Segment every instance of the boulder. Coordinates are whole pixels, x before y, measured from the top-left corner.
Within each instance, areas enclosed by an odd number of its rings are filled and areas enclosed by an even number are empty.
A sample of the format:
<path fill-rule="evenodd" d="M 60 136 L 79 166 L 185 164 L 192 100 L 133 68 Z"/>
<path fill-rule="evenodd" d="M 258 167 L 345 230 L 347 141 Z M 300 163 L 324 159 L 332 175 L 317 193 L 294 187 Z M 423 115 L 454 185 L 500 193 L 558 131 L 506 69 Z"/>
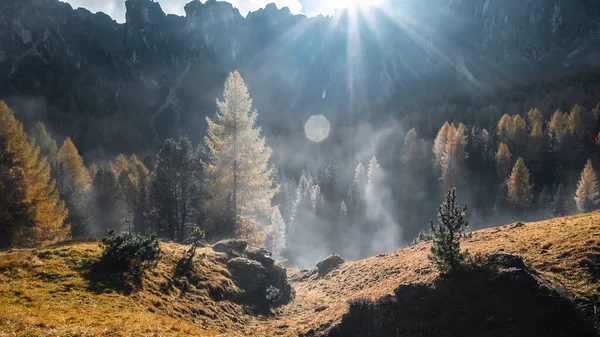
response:
<path fill-rule="evenodd" d="M 262 254 L 258 254 L 264 257 L 262 262 L 243 257 L 237 257 L 232 259 L 227 262 L 227 266 L 231 273 L 234 280 L 243 293 L 238 299 L 243 301 L 250 302 L 258 306 L 265 307 L 288 303 L 294 298 L 295 293 L 288 281 L 286 269 L 272 262 Z"/>
<path fill-rule="evenodd" d="M 270 252 L 263 248 L 247 247 L 244 253 L 247 257 L 252 260 L 260 262 L 262 266 L 263 266 L 269 270 L 273 270 L 272 269 L 276 261 L 272 258 L 272 254 Z"/>
<path fill-rule="evenodd" d="M 318 270 L 319 276 L 323 276 L 330 272 L 332 270 L 336 268 L 340 265 L 344 263 L 345 261 L 342 257 L 336 254 L 332 254 L 326 258 L 319 262 L 318 262 L 316 266 Z"/>
<path fill-rule="evenodd" d="M 242 240 L 236 240 L 230 239 L 232 240 L 223 240 L 216 243 L 212 247 L 215 252 L 219 252 L 226 253 L 232 255 L 239 255 L 243 253 L 246 249 L 248 245 L 246 241 Z"/>
<path fill-rule="evenodd" d="M 513 268 L 527 270 L 528 268 L 523 260 L 520 256 L 504 253 L 497 253 L 489 256 L 488 260 L 490 264 L 503 269 L 509 269 Z"/>
<path fill-rule="evenodd" d="M 237 282 L 238 286 L 250 297 L 254 297 L 259 296 L 262 290 L 266 289 L 266 281 L 268 277 L 268 270 L 258 262 L 244 258 L 233 258 L 226 264 L 232 275 L 233 279 Z"/>

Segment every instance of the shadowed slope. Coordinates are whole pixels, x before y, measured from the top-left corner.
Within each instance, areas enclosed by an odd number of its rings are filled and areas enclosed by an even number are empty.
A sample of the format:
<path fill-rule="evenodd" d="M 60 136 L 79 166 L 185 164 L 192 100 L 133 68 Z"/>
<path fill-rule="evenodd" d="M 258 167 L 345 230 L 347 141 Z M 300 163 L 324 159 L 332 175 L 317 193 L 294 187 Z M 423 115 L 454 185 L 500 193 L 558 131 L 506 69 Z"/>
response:
<path fill-rule="evenodd" d="M 200 248 L 197 261 L 200 272 L 194 281 L 175 276 L 175 266 L 182 256 L 185 247 L 174 244 L 161 244 L 164 255 L 157 269 L 147 273 L 140 288 L 128 295 L 116 289 L 90 289 L 90 284 L 84 276 L 87 269 L 100 255 L 98 243 L 67 243 L 39 250 L 14 250 L 0 253 L 0 334 L 20 336 L 27 335 L 61 336 L 69 334 L 86 334 L 94 336 L 147 335 L 179 336 L 190 335 L 209 336 L 219 334 L 227 336 L 277 336 L 317 335 L 337 324 L 348 311 L 348 301 L 363 298 L 375 300 L 390 294 L 401 284 L 418 284 L 432 289 L 439 276 L 427 259 L 430 244 L 424 243 L 398 251 L 354 262 L 347 262 L 321 277 L 308 276 L 306 271 L 289 270 L 288 274 L 297 297 L 290 303 L 267 314 L 258 314 L 248 307 L 227 300 L 227 295 L 241 292 L 226 265 L 228 257 L 209 248 Z M 520 225 L 511 225 L 474 232 L 463 244 L 471 253 L 493 253 L 502 252 L 519 255 L 533 268 L 550 288 L 568 295 L 589 318 L 594 318 L 594 304 L 597 308 L 599 295 L 600 212 Z"/>

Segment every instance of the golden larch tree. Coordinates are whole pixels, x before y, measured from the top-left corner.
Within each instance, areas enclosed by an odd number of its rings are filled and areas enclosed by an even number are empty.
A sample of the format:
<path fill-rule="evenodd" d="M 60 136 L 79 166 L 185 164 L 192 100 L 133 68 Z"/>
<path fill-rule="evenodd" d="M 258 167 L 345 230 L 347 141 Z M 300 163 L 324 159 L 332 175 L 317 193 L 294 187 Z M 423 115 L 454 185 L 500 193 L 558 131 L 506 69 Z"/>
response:
<path fill-rule="evenodd" d="M 87 192 L 91 189 L 91 179 L 88 171 L 84 164 L 83 159 L 71 139 L 67 137 L 57 154 L 57 162 L 58 166 L 55 171 L 57 183 L 61 198 L 65 203 L 69 211 L 69 215 L 67 219 L 71 226 L 71 233 L 73 237 L 78 238 L 89 236 L 92 225 L 91 217 L 88 208 Z"/>
<path fill-rule="evenodd" d="M 208 198 L 205 207 L 213 222 L 224 214 L 226 219 L 234 219 L 233 226 L 244 231 L 250 227 L 247 220 L 256 222 L 262 219 L 267 219 L 271 213 L 271 201 L 277 190 L 273 181 L 272 172 L 269 166 L 272 151 L 265 143 L 265 138 L 261 136 L 261 128 L 256 126 L 257 112 L 252 110 L 252 100 L 249 95 L 247 88 L 239 72 L 230 73 L 225 85 L 223 96 L 223 101 L 217 99 L 218 112 L 214 118 L 207 118 L 207 135 L 204 141 L 209 153 L 209 159 L 204 165 L 206 178 L 205 183 Z"/>
<path fill-rule="evenodd" d="M 63 222 L 67 216 L 67 211 L 59 197 L 55 184 L 50 178 L 50 167 L 45 158 L 39 158 L 40 150 L 27 140 L 27 136 L 21 123 L 17 121 L 12 112 L 4 102 L 0 101 L 0 153 L 4 159 L 0 162 L 3 181 L 0 184 L 1 205 L 0 210 L 0 224 L 4 237 L 0 239 L 3 246 L 34 246 L 51 244 L 69 237 L 70 227 Z"/>
<path fill-rule="evenodd" d="M 441 167 L 441 163 L 446 147 L 448 137 L 451 127 L 449 123 L 445 122 L 439 131 L 434 141 L 433 151 L 435 156 L 434 166 Z"/>
<path fill-rule="evenodd" d="M 114 163 L 111 163 L 112 170 L 116 177 L 120 177 L 122 172 L 128 170 L 129 166 L 129 162 L 127 158 L 122 154 L 119 154 L 116 159 Z"/>
<path fill-rule="evenodd" d="M 533 187 L 530 178 L 529 170 L 525 164 L 523 158 L 518 158 L 507 181 L 508 198 L 515 208 L 519 210 L 523 210 L 529 206 L 532 200 L 532 191 Z"/>
<path fill-rule="evenodd" d="M 588 141 L 594 139 L 595 135 L 596 126 L 598 118 L 597 113 L 593 110 L 587 110 L 583 107 L 579 105 L 575 105 L 572 109 L 568 117 L 569 131 L 579 139 L 581 140 Z"/>
<path fill-rule="evenodd" d="M 508 131 L 510 128 L 510 124 L 512 124 L 512 120 L 510 116 L 508 114 L 504 114 L 500 119 L 498 123 L 497 130 L 498 136 L 499 136 L 501 140 L 503 140 L 507 139 L 508 135 Z"/>
<path fill-rule="evenodd" d="M 462 182 L 465 169 L 465 161 L 467 157 L 467 154 L 465 149 L 467 141 L 465 134 L 465 127 L 462 123 L 456 128 L 453 123 L 448 130 L 445 148 L 441 158 L 441 167 L 442 171 L 440 179 L 444 184 L 444 189 L 448 189 L 458 187 Z"/>
<path fill-rule="evenodd" d="M 599 195 L 597 177 L 592 165 L 591 160 L 588 160 L 581 174 L 580 180 L 579 180 L 575 196 L 575 201 L 579 212 L 588 212 L 594 210 L 597 206 L 599 202 Z"/>
<path fill-rule="evenodd" d="M 560 142 L 569 131 L 569 119 L 568 115 L 560 110 L 556 110 L 553 115 L 551 119 L 548 123 L 548 132 L 549 136 L 557 142 Z"/>
<path fill-rule="evenodd" d="M 530 126 L 533 130 L 533 126 L 537 124 L 542 124 L 543 120 L 542 114 L 540 110 L 536 108 L 532 109 L 530 109 L 527 115 Z"/>
<path fill-rule="evenodd" d="M 82 158 L 75 145 L 69 137 L 67 137 L 58 152 L 57 160 L 71 177 L 74 186 L 75 194 L 79 196 L 89 189 L 91 185 L 91 178 L 88 170 L 87 170 Z"/>
<path fill-rule="evenodd" d="M 503 181 L 507 176 L 511 168 L 512 162 L 511 164 L 512 155 L 507 145 L 503 141 L 499 146 L 495 156 L 496 166 L 498 175 Z"/>

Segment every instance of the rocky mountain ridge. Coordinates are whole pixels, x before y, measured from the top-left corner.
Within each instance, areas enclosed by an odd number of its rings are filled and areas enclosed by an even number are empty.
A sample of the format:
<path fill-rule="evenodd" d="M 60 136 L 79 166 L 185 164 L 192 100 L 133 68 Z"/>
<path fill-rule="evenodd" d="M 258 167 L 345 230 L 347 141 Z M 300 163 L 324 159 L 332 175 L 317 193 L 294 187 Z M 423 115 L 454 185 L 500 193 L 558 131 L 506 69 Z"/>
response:
<path fill-rule="evenodd" d="M 204 116 L 212 114 L 227 73 L 238 68 L 247 82 L 266 131 L 272 133 L 294 132 L 308 116 L 318 113 L 328 116 L 334 124 L 351 124 L 399 111 L 398 102 L 446 90 L 456 86 L 479 90 L 495 83 L 530 74 L 600 66 L 600 4 L 589 0 L 515 0 L 496 2 L 489 0 L 440 0 L 399 2 L 392 10 L 375 9 L 367 13 L 340 12 L 334 17 L 292 15 L 287 8 L 279 9 L 272 4 L 244 18 L 230 3 L 212 0 L 191 2 L 185 6 L 186 17 L 165 14 L 158 3 L 148 0 L 126 0 L 126 23 L 119 24 L 103 13 L 94 14 L 55 0 L 6 0 L 0 6 L 0 96 L 6 99 L 26 125 L 42 118 L 58 136 L 70 135 L 87 156 L 101 156 L 107 152 L 143 151 L 164 138 L 184 132 L 199 140 L 202 134 Z"/>

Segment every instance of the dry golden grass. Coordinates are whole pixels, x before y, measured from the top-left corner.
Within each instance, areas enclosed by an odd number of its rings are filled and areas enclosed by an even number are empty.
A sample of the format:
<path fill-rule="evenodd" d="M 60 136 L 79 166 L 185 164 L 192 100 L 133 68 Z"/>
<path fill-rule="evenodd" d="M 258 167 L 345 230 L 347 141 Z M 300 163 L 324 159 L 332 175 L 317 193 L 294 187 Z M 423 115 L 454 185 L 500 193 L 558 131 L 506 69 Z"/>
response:
<path fill-rule="evenodd" d="M 116 291 L 94 292 L 82 271 L 101 254 L 96 242 L 65 244 L 38 250 L 16 250 L 0 253 L 0 336 L 263 336 L 292 336 L 312 330 L 321 331 L 338 321 L 347 309 L 347 301 L 356 298 L 377 298 L 392 291 L 401 283 L 431 283 L 438 275 L 427 259 L 429 245 L 424 243 L 388 254 L 359 261 L 346 263 L 322 278 L 292 281 L 297 298 L 291 303 L 273 311 L 271 315 L 251 316 L 242 306 L 226 301 L 214 301 L 208 294 L 208 288 L 234 292 L 238 290 L 223 263 L 223 256 L 215 253 L 210 249 L 200 249 L 197 263 L 203 276 L 198 286 L 192 286 L 185 292 L 175 285 L 174 266 L 183 255 L 184 247 L 173 244 L 161 244 L 164 255 L 156 270 L 147 273 L 143 283 L 143 289 L 127 294 Z M 520 255 L 545 276 L 574 297 L 596 297 L 600 295 L 598 277 L 589 266 L 600 254 L 600 212 L 516 226 L 512 225 L 474 232 L 462 245 L 472 253 L 506 252 Z M 288 270 L 289 276 L 293 279 L 301 275 L 302 271 Z"/>

